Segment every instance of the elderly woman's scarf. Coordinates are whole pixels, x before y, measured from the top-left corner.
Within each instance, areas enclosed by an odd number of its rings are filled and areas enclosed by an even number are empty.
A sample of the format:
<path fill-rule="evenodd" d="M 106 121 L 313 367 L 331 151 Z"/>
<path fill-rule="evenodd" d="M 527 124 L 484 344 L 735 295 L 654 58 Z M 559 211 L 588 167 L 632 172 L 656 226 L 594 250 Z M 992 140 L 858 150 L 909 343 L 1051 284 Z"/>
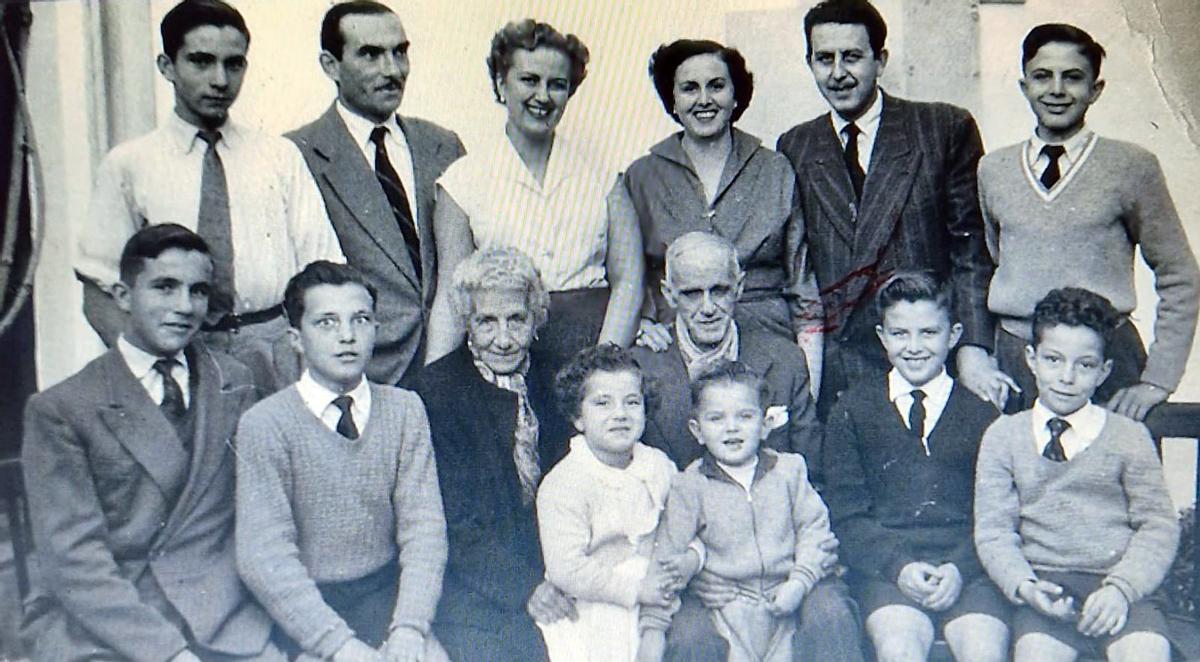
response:
<path fill-rule="evenodd" d="M 694 379 L 703 374 L 726 362 L 738 361 L 739 337 L 736 323 L 731 320 L 728 331 L 720 343 L 711 350 L 703 350 L 694 343 L 682 319 L 676 317 L 675 326 L 679 349 L 684 361 L 690 379 Z"/>
<path fill-rule="evenodd" d="M 513 457 L 522 489 L 522 503 L 528 507 L 533 504 L 539 482 L 542 476 L 538 454 L 539 423 L 529 401 L 526 377 L 529 365 L 528 355 L 517 371 L 511 374 L 503 375 L 496 374 L 482 361 L 473 355 L 474 365 L 485 380 L 498 388 L 515 393 L 517 397 L 516 423 L 514 436 Z"/>

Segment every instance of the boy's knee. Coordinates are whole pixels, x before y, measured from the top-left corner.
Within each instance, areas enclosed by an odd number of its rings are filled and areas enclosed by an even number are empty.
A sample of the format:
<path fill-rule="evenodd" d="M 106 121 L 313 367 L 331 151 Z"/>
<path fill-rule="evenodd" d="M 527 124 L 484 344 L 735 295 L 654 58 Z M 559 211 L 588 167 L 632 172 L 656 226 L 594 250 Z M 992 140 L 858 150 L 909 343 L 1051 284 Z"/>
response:
<path fill-rule="evenodd" d="M 1017 640 L 1014 647 L 1013 662 L 1074 662 L 1078 656 L 1078 652 L 1072 647 L 1047 634 L 1039 632 L 1032 632 L 1023 635 Z"/>
<path fill-rule="evenodd" d="M 919 662 L 927 659 L 933 642 L 934 634 L 934 626 L 929 617 L 917 609 L 903 605 L 888 605 L 874 611 L 867 618 L 866 629 L 879 662 Z"/>
<path fill-rule="evenodd" d="M 1106 657 L 1109 662 L 1170 662 L 1170 644 L 1166 637 L 1156 632 L 1136 631 L 1117 638 L 1109 644 L 1106 650 Z"/>
<path fill-rule="evenodd" d="M 1002 621 L 992 616 L 984 614 L 966 614 L 947 623 L 944 628 L 944 636 L 956 659 L 965 662 L 1004 662 L 1008 656 L 1008 626 Z"/>

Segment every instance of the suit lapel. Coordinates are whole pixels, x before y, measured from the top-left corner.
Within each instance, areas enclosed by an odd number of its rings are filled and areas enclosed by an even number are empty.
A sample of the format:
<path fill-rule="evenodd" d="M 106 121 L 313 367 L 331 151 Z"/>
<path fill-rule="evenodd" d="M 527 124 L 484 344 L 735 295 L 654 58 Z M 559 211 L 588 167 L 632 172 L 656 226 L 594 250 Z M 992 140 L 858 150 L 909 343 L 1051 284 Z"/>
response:
<path fill-rule="evenodd" d="M 856 260 L 860 265 L 874 262 L 879 251 L 891 236 L 913 184 L 919 153 L 912 150 L 908 134 L 911 124 L 903 101 L 885 95 L 882 115 L 864 188 L 863 199 L 856 228 L 855 243 Z"/>
<path fill-rule="evenodd" d="M 692 445 L 694 441 L 688 429 L 687 422 L 692 408 L 689 378 L 684 360 L 678 348 L 677 338 L 662 356 L 663 370 L 656 372 L 656 376 L 663 380 L 667 387 L 662 389 L 663 397 L 659 409 L 660 415 L 655 417 L 655 423 L 659 428 L 659 434 L 670 449 L 669 453 L 672 458 L 683 458 L 695 456 L 696 452 Z"/>
<path fill-rule="evenodd" d="M 431 166 L 435 161 L 440 146 L 437 141 L 429 139 L 417 124 L 400 117 L 399 121 L 409 147 L 413 166 L 414 186 L 413 197 L 416 202 L 418 217 L 417 221 L 419 236 L 423 278 L 423 298 L 428 301 L 432 299 L 436 272 L 436 250 L 434 242 L 432 193 L 434 184 Z"/>
<path fill-rule="evenodd" d="M 814 138 L 811 186 L 820 204 L 825 210 L 826 218 L 846 243 L 852 245 L 854 241 L 857 209 L 854 199 L 853 186 L 843 158 L 843 148 L 833 128 L 832 120 L 826 115 L 825 120 Z"/>

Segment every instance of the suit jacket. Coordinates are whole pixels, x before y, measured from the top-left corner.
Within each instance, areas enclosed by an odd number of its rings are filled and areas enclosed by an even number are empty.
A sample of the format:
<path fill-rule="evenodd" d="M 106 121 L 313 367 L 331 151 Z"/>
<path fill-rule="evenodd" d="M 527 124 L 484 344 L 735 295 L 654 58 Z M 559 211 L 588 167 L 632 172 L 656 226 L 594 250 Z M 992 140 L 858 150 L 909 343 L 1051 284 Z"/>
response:
<path fill-rule="evenodd" d="M 803 454 L 812 474 L 819 470 L 821 431 L 809 385 L 807 364 L 803 351 L 797 346 L 764 329 L 739 325 L 739 360 L 763 377 L 769 391 L 767 407 L 782 406 L 787 409 L 787 424 L 772 431 L 765 444 L 778 451 Z M 665 452 L 682 470 L 703 454 L 704 449 L 687 428 L 692 406 L 689 376 L 676 340 L 665 352 L 657 353 L 643 347 L 635 347 L 632 352 L 644 371 L 655 379 L 660 401 L 657 411 L 649 416 L 642 441 Z"/>
<path fill-rule="evenodd" d="M 349 263 L 360 269 L 378 289 L 376 312 L 379 323 L 374 354 L 366 372 L 370 381 L 396 385 L 410 367 L 423 365 L 423 335 L 427 316 L 436 288 L 436 254 L 432 224 L 436 180 L 454 160 L 466 153 L 456 134 L 424 120 L 400 117 L 399 121 L 412 155 L 420 247 L 423 278 L 418 279 L 403 237 L 382 186 L 336 110 L 336 102 L 319 119 L 286 135 L 297 144 L 321 191 L 330 218 Z"/>
<path fill-rule="evenodd" d="M 110 350 L 64 382 L 30 399 L 26 411 L 23 463 L 39 571 L 25 616 L 35 660 L 90 660 L 96 657 L 162 662 L 187 646 L 183 625 L 206 650 L 249 657 L 264 650 L 272 624 L 239 580 L 235 565 L 233 538 L 234 451 L 232 441 L 239 415 L 257 399 L 250 370 L 227 356 L 189 347 L 188 360 L 196 379 L 190 402 L 195 421 L 190 459 L 174 428 L 129 369 L 118 349 Z"/>
<path fill-rule="evenodd" d="M 809 260 L 821 292 L 827 339 L 875 343 L 873 293 L 896 270 L 927 270 L 953 282 L 958 319 L 964 324 L 963 342 L 991 349 L 994 338 L 985 299 L 993 265 L 986 249 L 983 223 L 978 204 L 976 168 L 983 151 L 977 126 L 968 111 L 946 104 L 908 101 L 884 94 L 882 114 L 860 205 L 856 204 L 851 182 L 843 157 L 843 149 L 828 113 L 792 128 L 781 136 L 776 148 L 790 159 L 797 174 L 796 201 L 803 214 Z"/>

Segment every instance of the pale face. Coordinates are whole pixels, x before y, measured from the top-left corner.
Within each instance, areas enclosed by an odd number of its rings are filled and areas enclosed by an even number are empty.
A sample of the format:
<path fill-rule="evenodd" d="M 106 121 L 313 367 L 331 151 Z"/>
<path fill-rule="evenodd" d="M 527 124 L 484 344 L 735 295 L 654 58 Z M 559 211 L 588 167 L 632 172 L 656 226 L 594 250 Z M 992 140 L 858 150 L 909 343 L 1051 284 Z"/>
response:
<path fill-rule="evenodd" d="M 952 348 L 956 345 L 962 334 L 962 324 L 950 324 L 948 313 L 931 300 L 922 300 L 914 302 L 901 301 L 891 306 L 885 311 L 881 324 L 875 328 L 889 361 L 910 384 L 917 387 L 923 386 L 940 373 Z"/>
<path fill-rule="evenodd" d="M 762 442 L 770 432 L 764 422 L 764 413 L 755 390 L 744 384 L 729 382 L 713 384 L 704 390 L 701 403 L 688 423 L 689 429 L 695 438 L 720 462 L 735 467 L 744 466 L 754 459 Z"/>
<path fill-rule="evenodd" d="M 158 56 L 157 65 L 161 73 L 174 87 L 176 114 L 193 126 L 216 129 L 226 122 L 229 109 L 239 94 L 247 67 L 248 40 L 244 34 L 230 26 L 201 25 L 186 33 L 181 47 L 173 60 L 164 54 Z"/>
<path fill-rule="evenodd" d="M 1083 127 L 1087 110 L 1099 97 L 1104 87 L 1104 81 L 1098 80 L 1090 64 L 1074 43 L 1051 42 L 1042 46 L 1024 68 L 1024 77 L 1019 81 L 1019 85 L 1038 121 L 1037 133 L 1044 141 L 1065 141 Z"/>
<path fill-rule="evenodd" d="M 142 271 L 136 275 L 132 284 L 117 282 L 113 288 L 114 297 L 120 309 L 130 315 L 123 335 L 130 343 L 148 353 L 163 357 L 173 356 L 189 344 L 207 315 L 213 263 L 208 255 L 196 251 L 169 248 L 155 258 L 144 261 Z"/>
<path fill-rule="evenodd" d="M 496 374 L 505 375 L 515 373 L 524 362 L 534 338 L 534 321 L 524 291 L 507 289 L 477 291 L 472 297 L 473 310 L 468 319 L 468 341 L 474 355 Z"/>
<path fill-rule="evenodd" d="M 852 121 L 861 116 L 874 101 L 878 92 L 878 79 L 882 74 L 887 62 L 887 50 L 876 54 L 871 47 L 866 27 L 860 24 L 825 23 L 813 26 L 810 41 L 812 53 L 808 64 L 821 93 L 833 109 L 842 117 Z"/>
<path fill-rule="evenodd" d="M 737 301 L 741 294 L 743 278 L 734 273 L 726 256 L 716 251 L 700 251 L 692 254 L 682 255 L 672 263 L 669 278 L 664 281 L 662 291 L 667 301 L 681 319 L 694 343 L 703 348 L 714 347 L 721 342 L 729 331 Z"/>
<path fill-rule="evenodd" d="M 550 139 L 564 113 L 570 94 L 570 58 L 558 49 L 543 46 L 533 50 L 517 49 L 512 54 L 511 65 L 505 77 L 497 81 L 500 92 L 508 113 L 507 123 L 510 130 L 516 131 L 535 142 Z"/>
<path fill-rule="evenodd" d="M 305 359 L 305 365 L 314 380 L 331 391 L 342 393 L 350 391 L 360 383 L 373 351 L 377 327 L 374 312 L 374 303 L 366 288 L 353 282 L 339 285 L 322 284 L 309 288 L 305 293 L 305 307 L 298 328 L 289 328 L 293 345 Z"/>
<path fill-rule="evenodd" d="M 337 84 L 340 101 L 354 112 L 377 123 L 385 122 L 395 114 L 402 100 L 410 65 L 408 57 L 409 41 L 399 18 L 394 14 L 352 14 L 341 18 L 340 27 L 345 43 L 340 59 L 330 52 L 322 52 L 320 59 L 324 72 Z"/>
<path fill-rule="evenodd" d="M 733 85 L 727 65 L 718 55 L 709 53 L 688 58 L 675 70 L 673 93 L 674 110 L 689 138 L 704 140 L 721 136 L 728 130 L 735 105 Z"/>
<path fill-rule="evenodd" d="M 642 436 L 645 424 L 645 407 L 642 389 L 642 379 L 639 374 L 627 370 L 618 372 L 595 371 L 586 380 L 579 415 L 574 422 L 576 429 L 583 434 L 590 449 L 601 462 L 618 467 L 626 466 L 632 458 L 632 449 Z"/>
<path fill-rule="evenodd" d="M 1034 376 L 1038 390 L 1038 400 L 1052 412 L 1061 416 L 1067 416 L 1084 407 L 1098 387 L 1103 383 L 1111 371 L 1113 361 L 1104 359 L 1104 349 L 1102 337 L 1090 328 L 1079 326 L 1056 325 L 1042 330 L 1041 338 L 1036 347 L 1026 346 L 1026 362 Z"/>

